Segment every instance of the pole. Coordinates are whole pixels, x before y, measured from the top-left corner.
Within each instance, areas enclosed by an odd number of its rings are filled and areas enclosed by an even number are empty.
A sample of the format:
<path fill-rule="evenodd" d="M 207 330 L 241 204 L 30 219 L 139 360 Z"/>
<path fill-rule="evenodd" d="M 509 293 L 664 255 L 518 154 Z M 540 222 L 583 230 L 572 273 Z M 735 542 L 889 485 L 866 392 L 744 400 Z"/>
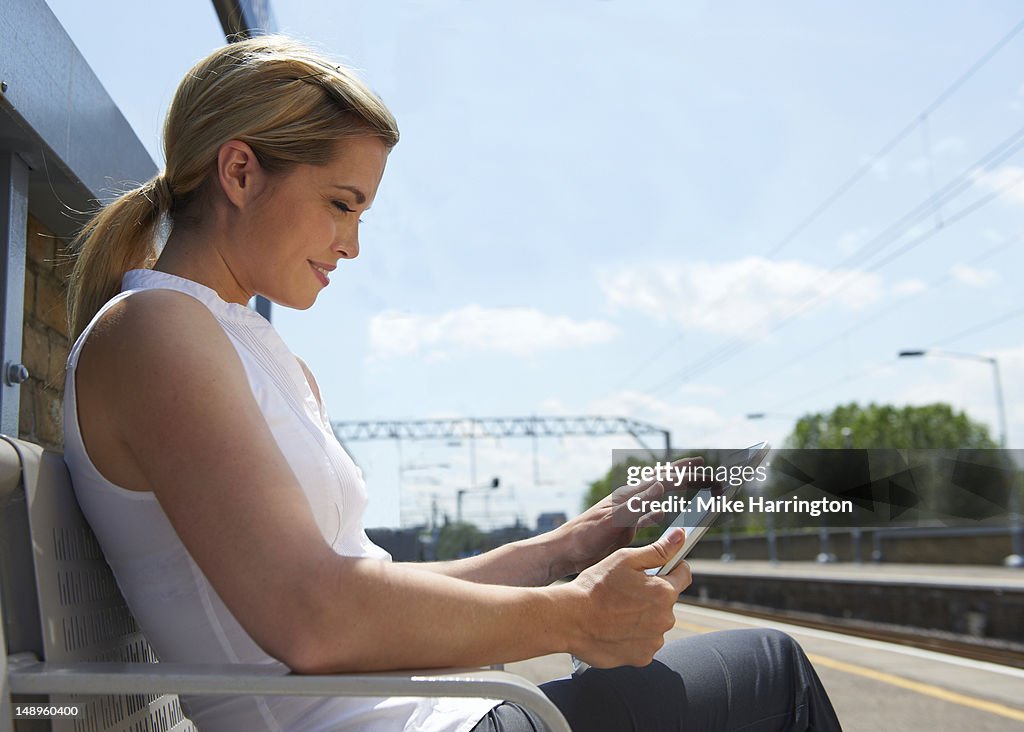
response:
<path fill-rule="evenodd" d="M 994 379 L 995 393 L 998 417 L 1000 428 L 1000 447 L 1005 449 L 1008 445 L 1007 424 L 1001 379 L 997 359 L 993 357 L 988 359 L 992 366 Z"/>
<path fill-rule="evenodd" d="M 470 420 L 471 432 L 469 436 L 470 454 L 470 486 L 476 486 L 476 461 L 475 438 L 475 420 Z"/>
<path fill-rule="evenodd" d="M 999 447 L 1006 450 L 1008 443 L 1007 424 L 1004 399 L 998 362 L 995 357 L 933 349 L 925 350 L 906 350 L 898 352 L 899 357 L 911 357 L 934 356 L 965 359 L 988 362 L 993 368 L 994 389 L 999 427 Z M 1010 538 L 1011 542 L 1010 554 L 1003 559 L 1004 566 L 1012 568 L 1024 568 L 1024 526 L 1021 519 L 1021 509 L 1019 468 L 1014 460 L 1013 480 L 1010 488 L 1008 505 Z"/>
<path fill-rule="evenodd" d="M 405 527 L 403 508 L 403 467 L 402 463 L 403 459 L 401 441 L 400 439 L 396 439 L 397 459 L 397 482 L 399 506 L 399 527 Z"/>
<path fill-rule="evenodd" d="M 1024 568 L 1024 527 L 1021 517 L 1019 468 L 1013 460 L 1014 466 L 1011 481 L 1008 506 L 1009 516 L 1011 545 L 1010 554 L 1003 559 L 1004 566 L 1012 568 Z M 989 359 L 993 369 L 996 401 L 1000 428 L 1000 447 L 1006 449 L 1008 444 L 1007 425 L 1003 392 L 997 359 L 993 357 Z"/>

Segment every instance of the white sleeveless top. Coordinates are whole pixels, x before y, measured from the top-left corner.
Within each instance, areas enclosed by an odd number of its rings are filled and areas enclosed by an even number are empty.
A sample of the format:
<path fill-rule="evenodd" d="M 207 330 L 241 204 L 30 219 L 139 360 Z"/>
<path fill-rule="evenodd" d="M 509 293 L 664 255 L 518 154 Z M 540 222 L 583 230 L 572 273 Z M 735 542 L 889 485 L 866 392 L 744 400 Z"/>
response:
<path fill-rule="evenodd" d="M 252 391 L 278 444 L 306 493 L 322 534 L 338 554 L 391 561 L 390 555 L 370 541 L 361 526 L 368 495 L 360 471 L 336 439 L 325 411 L 318 405 L 299 363 L 268 321 L 247 306 L 223 301 L 213 289 L 181 277 L 145 268 L 125 273 L 121 291 L 100 310 L 74 344 L 68 357 L 64 399 L 64 455 L 79 503 L 100 544 L 131 610 L 160 660 L 206 664 L 255 663 L 286 667 L 260 649 L 229 611 L 178 538 L 153 493 L 127 490 L 111 483 L 99 473 L 86 452 L 77 421 L 75 370 L 81 348 L 96 322 L 112 304 L 144 289 L 170 289 L 184 292 L 205 304 L 228 335 L 244 366 Z M 402 698 L 341 698 L 185 696 L 180 701 L 201 732 L 251 731 L 324 732 L 328 730 L 455 732 L 470 731 L 494 704 L 494 700 Z"/>

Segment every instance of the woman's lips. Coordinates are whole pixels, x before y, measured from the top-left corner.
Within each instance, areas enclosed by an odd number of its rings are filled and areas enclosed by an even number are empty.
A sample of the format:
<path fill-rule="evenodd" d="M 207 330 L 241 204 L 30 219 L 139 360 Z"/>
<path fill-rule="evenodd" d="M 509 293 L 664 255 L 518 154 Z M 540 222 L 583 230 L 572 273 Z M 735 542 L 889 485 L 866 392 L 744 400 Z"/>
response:
<path fill-rule="evenodd" d="M 331 283 L 327 275 L 317 265 L 310 261 L 310 266 L 313 271 L 321 283 L 325 287 Z"/>

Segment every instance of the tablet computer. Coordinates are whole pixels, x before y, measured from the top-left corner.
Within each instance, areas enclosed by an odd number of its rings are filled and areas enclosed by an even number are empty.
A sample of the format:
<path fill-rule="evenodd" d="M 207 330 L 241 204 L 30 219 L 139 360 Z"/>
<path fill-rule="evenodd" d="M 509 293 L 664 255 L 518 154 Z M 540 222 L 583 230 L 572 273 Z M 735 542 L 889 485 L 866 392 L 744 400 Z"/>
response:
<path fill-rule="evenodd" d="M 681 510 L 665 531 L 680 527 L 685 530 L 684 543 L 664 566 L 647 570 L 648 574 L 664 575 L 670 572 L 683 560 L 711 526 L 720 514 L 723 503 L 734 500 L 743 485 L 751 480 L 751 476 L 758 475 L 757 469 L 767 457 L 771 449 L 769 442 L 760 442 L 745 449 L 730 453 L 722 463 L 728 477 L 738 476 L 738 479 L 719 481 L 708 487 L 701 488 L 686 505 L 689 510 Z M 578 675 L 590 668 L 588 664 L 572 656 L 573 676 Z"/>
<path fill-rule="evenodd" d="M 771 449 L 769 443 L 761 442 L 728 455 L 721 465 L 726 468 L 730 479 L 699 490 L 666 529 L 665 534 L 673 528 L 682 527 L 685 532 L 684 542 L 670 560 L 659 569 L 649 570 L 650 574 L 664 575 L 672 571 L 690 552 L 722 512 L 723 505 L 735 500 L 742 486 L 757 474 L 757 469 L 764 461 Z"/>
<path fill-rule="evenodd" d="M 730 479 L 711 486 L 700 488 L 686 506 L 666 529 L 666 533 L 679 526 L 687 533 L 682 545 L 664 566 L 649 572 L 653 574 L 668 574 L 685 558 L 722 512 L 723 508 L 736 499 L 742 486 L 758 474 L 757 470 L 771 451 L 771 446 L 766 442 L 759 442 L 727 456 L 721 465 L 727 469 Z"/>

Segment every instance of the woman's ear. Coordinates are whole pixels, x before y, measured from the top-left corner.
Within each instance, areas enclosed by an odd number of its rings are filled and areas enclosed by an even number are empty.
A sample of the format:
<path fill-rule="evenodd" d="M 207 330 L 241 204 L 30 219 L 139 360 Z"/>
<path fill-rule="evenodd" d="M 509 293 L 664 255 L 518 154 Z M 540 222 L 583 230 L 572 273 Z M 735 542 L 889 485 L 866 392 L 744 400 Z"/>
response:
<path fill-rule="evenodd" d="M 247 143 L 237 140 L 230 140 L 221 145 L 218 151 L 217 164 L 217 176 L 219 184 L 227 199 L 237 208 L 244 208 L 259 192 L 263 185 L 266 174 L 254 152 Z"/>

